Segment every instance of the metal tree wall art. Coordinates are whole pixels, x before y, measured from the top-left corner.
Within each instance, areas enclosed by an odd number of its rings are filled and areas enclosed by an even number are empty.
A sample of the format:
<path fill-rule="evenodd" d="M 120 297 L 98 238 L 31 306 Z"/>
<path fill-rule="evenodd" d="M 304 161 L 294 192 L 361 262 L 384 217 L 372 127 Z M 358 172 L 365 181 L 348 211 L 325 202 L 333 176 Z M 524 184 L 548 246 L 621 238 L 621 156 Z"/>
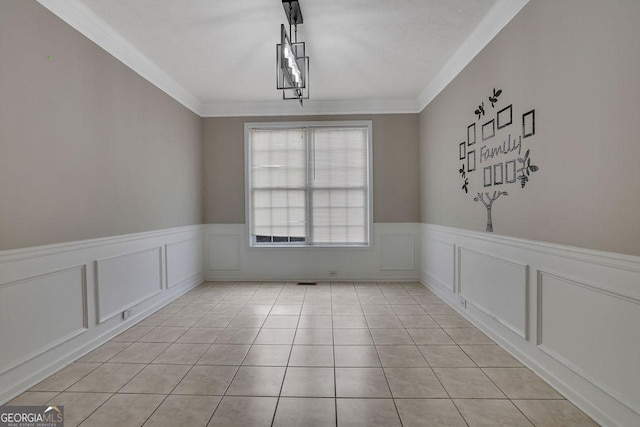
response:
<path fill-rule="evenodd" d="M 521 190 L 529 183 L 534 173 L 541 169 L 532 163 L 531 150 L 528 146 L 534 139 L 536 133 L 534 108 L 523 110 L 521 123 L 514 119 L 514 114 L 519 112 L 513 104 L 503 103 L 503 90 L 494 88 L 486 98 L 490 102 L 485 106 L 484 99 L 474 110 L 475 120 L 466 126 L 466 140 L 458 144 L 458 155 L 461 163 L 458 171 L 461 179 L 460 189 L 466 194 L 481 191 L 473 198 L 476 202 L 481 201 L 487 210 L 487 232 L 493 232 L 492 209 L 493 202 L 502 195 L 508 195 L 505 187 L 519 182 Z M 525 151 L 524 157 L 521 152 Z"/>
<path fill-rule="evenodd" d="M 487 217 L 486 232 L 493 232 L 492 213 L 492 206 L 495 200 L 496 200 L 502 195 L 509 195 L 506 191 L 502 192 L 498 191 L 494 191 L 491 197 L 488 192 L 484 193 L 485 194 L 478 193 L 476 197 L 474 197 L 474 202 L 481 201 L 485 207 L 487 212 Z M 487 200 L 483 197 L 486 196 Z"/>

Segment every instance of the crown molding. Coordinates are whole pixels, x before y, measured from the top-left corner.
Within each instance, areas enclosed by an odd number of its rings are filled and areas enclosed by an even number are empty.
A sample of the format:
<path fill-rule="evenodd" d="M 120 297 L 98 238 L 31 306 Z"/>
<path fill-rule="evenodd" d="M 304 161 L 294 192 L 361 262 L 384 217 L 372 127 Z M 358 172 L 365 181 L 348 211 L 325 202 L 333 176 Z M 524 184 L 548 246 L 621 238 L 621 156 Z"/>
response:
<path fill-rule="evenodd" d="M 419 113 L 435 98 L 530 0 L 498 0 L 444 66 L 428 84 L 416 99 L 329 100 L 306 100 L 302 109 L 293 101 L 286 102 L 282 100 L 251 102 L 223 102 L 203 103 L 136 48 L 90 9 L 78 0 L 36 0 L 43 6 L 154 85 L 195 113 L 202 117 L 313 115 L 346 114 L 382 114 Z"/>
<path fill-rule="evenodd" d="M 417 98 L 417 102 L 420 112 L 424 109 L 471 61 L 515 16 L 530 0 L 498 0 L 472 32 L 465 40 L 434 78 L 427 85 Z"/>
<path fill-rule="evenodd" d="M 418 112 L 418 106 L 415 99 L 353 100 L 304 100 L 304 105 L 302 109 L 295 100 L 280 100 L 275 101 L 211 103 L 203 105 L 201 117 L 228 117 L 251 116 L 286 116 L 348 114 L 387 114 L 414 113 Z"/>
<path fill-rule="evenodd" d="M 78 0 L 37 0 L 40 4 L 130 68 L 141 76 L 198 115 L 201 113 L 202 105 L 198 98 L 188 91 L 136 48 L 90 9 Z"/>

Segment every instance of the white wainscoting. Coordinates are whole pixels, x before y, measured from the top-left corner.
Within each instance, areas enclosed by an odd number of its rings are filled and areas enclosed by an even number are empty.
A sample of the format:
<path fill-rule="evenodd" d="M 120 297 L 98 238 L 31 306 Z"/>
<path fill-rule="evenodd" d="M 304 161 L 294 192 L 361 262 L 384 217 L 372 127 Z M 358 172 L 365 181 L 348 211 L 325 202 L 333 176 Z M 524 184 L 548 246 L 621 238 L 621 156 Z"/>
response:
<path fill-rule="evenodd" d="M 636 257 L 581 249 L 427 224 L 422 224 L 422 282 L 598 422 L 606 426 L 640 426 L 640 263 L 640 257 Z"/>
<path fill-rule="evenodd" d="M 458 258 L 458 292 L 466 304 L 471 304 L 483 313 L 499 322 L 522 338 L 527 340 L 528 286 L 528 266 L 524 264 L 459 246 L 457 254 Z"/>
<path fill-rule="evenodd" d="M 0 341 L 3 349 L 0 353 L 0 373 L 6 372 L 45 351 L 65 342 L 87 330 L 88 325 L 87 312 L 85 266 L 83 265 L 4 284 L 0 288 Z M 25 331 L 31 332 L 27 337 Z"/>
<path fill-rule="evenodd" d="M 95 261 L 98 310 L 97 317 L 100 324 L 120 314 L 124 311 L 162 292 L 162 247 L 157 247 L 129 253 Z"/>
<path fill-rule="evenodd" d="M 202 225 L 197 225 L 150 232 L 0 252 L 0 405 L 114 336 L 203 281 L 204 275 L 203 264 Z M 131 316 L 124 321 L 120 313 L 128 309 Z"/>
<path fill-rule="evenodd" d="M 202 235 L 197 237 L 165 245 L 167 286 L 169 288 L 191 280 L 195 277 L 203 275 L 203 260 L 204 254 L 202 240 Z"/>
<path fill-rule="evenodd" d="M 372 246 L 367 248 L 324 248 L 320 247 L 286 248 L 250 248 L 246 225 L 242 224 L 224 224 L 206 225 L 205 233 L 207 260 L 206 279 L 211 280 L 345 280 L 370 281 L 399 280 L 420 280 L 420 223 L 375 223 L 372 228 Z"/>
<path fill-rule="evenodd" d="M 451 243 L 435 239 L 422 240 L 422 260 L 421 264 L 423 273 L 427 275 L 429 283 L 436 283 L 452 292 L 455 292 L 454 272 L 455 273 L 454 265 L 455 255 L 454 257 L 455 246 Z"/>

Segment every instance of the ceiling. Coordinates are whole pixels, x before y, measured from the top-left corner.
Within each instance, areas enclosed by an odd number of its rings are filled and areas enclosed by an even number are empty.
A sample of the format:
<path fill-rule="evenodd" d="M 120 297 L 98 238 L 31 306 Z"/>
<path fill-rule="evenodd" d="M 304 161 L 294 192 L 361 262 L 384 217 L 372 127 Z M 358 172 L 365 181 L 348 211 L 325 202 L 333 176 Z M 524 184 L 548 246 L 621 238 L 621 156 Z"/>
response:
<path fill-rule="evenodd" d="M 44 5 L 109 51 L 144 76 L 201 115 L 232 115 L 233 111 L 258 113 L 274 110 L 285 113 L 299 106 L 293 101 L 281 101 L 281 93 L 275 89 L 275 46 L 279 41 L 280 24 L 287 22 L 280 0 L 38 0 Z M 419 99 L 457 54 L 480 33 L 498 33 L 485 21 L 502 11 L 509 0 L 299 0 L 305 23 L 298 27 L 298 40 L 306 42 L 310 65 L 310 110 L 366 110 L 368 105 L 375 110 L 419 110 Z M 65 18 L 59 10 L 73 6 L 73 16 Z M 81 20 L 88 17 L 92 26 L 84 29 Z M 112 38 L 105 44 L 100 42 L 107 36 Z"/>

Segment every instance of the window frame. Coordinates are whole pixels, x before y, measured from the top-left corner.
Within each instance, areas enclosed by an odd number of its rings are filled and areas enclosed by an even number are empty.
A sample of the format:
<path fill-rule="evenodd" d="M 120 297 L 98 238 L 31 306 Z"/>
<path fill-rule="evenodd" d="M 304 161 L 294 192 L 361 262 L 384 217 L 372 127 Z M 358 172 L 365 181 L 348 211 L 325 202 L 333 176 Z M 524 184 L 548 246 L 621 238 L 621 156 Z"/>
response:
<path fill-rule="evenodd" d="M 244 153 L 245 161 L 244 165 L 245 189 L 245 226 L 247 241 L 249 248 L 287 248 L 291 249 L 310 248 L 370 248 L 374 245 L 372 240 L 373 220 L 373 128 L 371 120 L 359 120 L 355 121 L 298 121 L 276 122 L 244 122 Z M 365 233 L 368 242 L 364 244 L 336 243 L 321 243 L 315 244 L 308 242 L 256 243 L 251 235 L 252 204 L 251 189 L 251 129 L 271 129 L 324 128 L 322 127 L 334 128 L 338 127 L 353 128 L 367 128 L 367 157 L 366 161 L 367 169 L 366 193 L 367 199 L 367 217 L 365 221 L 366 229 Z M 307 217 L 310 217 L 311 205 L 307 205 Z M 309 187 L 307 186 L 305 191 L 309 194 Z"/>

